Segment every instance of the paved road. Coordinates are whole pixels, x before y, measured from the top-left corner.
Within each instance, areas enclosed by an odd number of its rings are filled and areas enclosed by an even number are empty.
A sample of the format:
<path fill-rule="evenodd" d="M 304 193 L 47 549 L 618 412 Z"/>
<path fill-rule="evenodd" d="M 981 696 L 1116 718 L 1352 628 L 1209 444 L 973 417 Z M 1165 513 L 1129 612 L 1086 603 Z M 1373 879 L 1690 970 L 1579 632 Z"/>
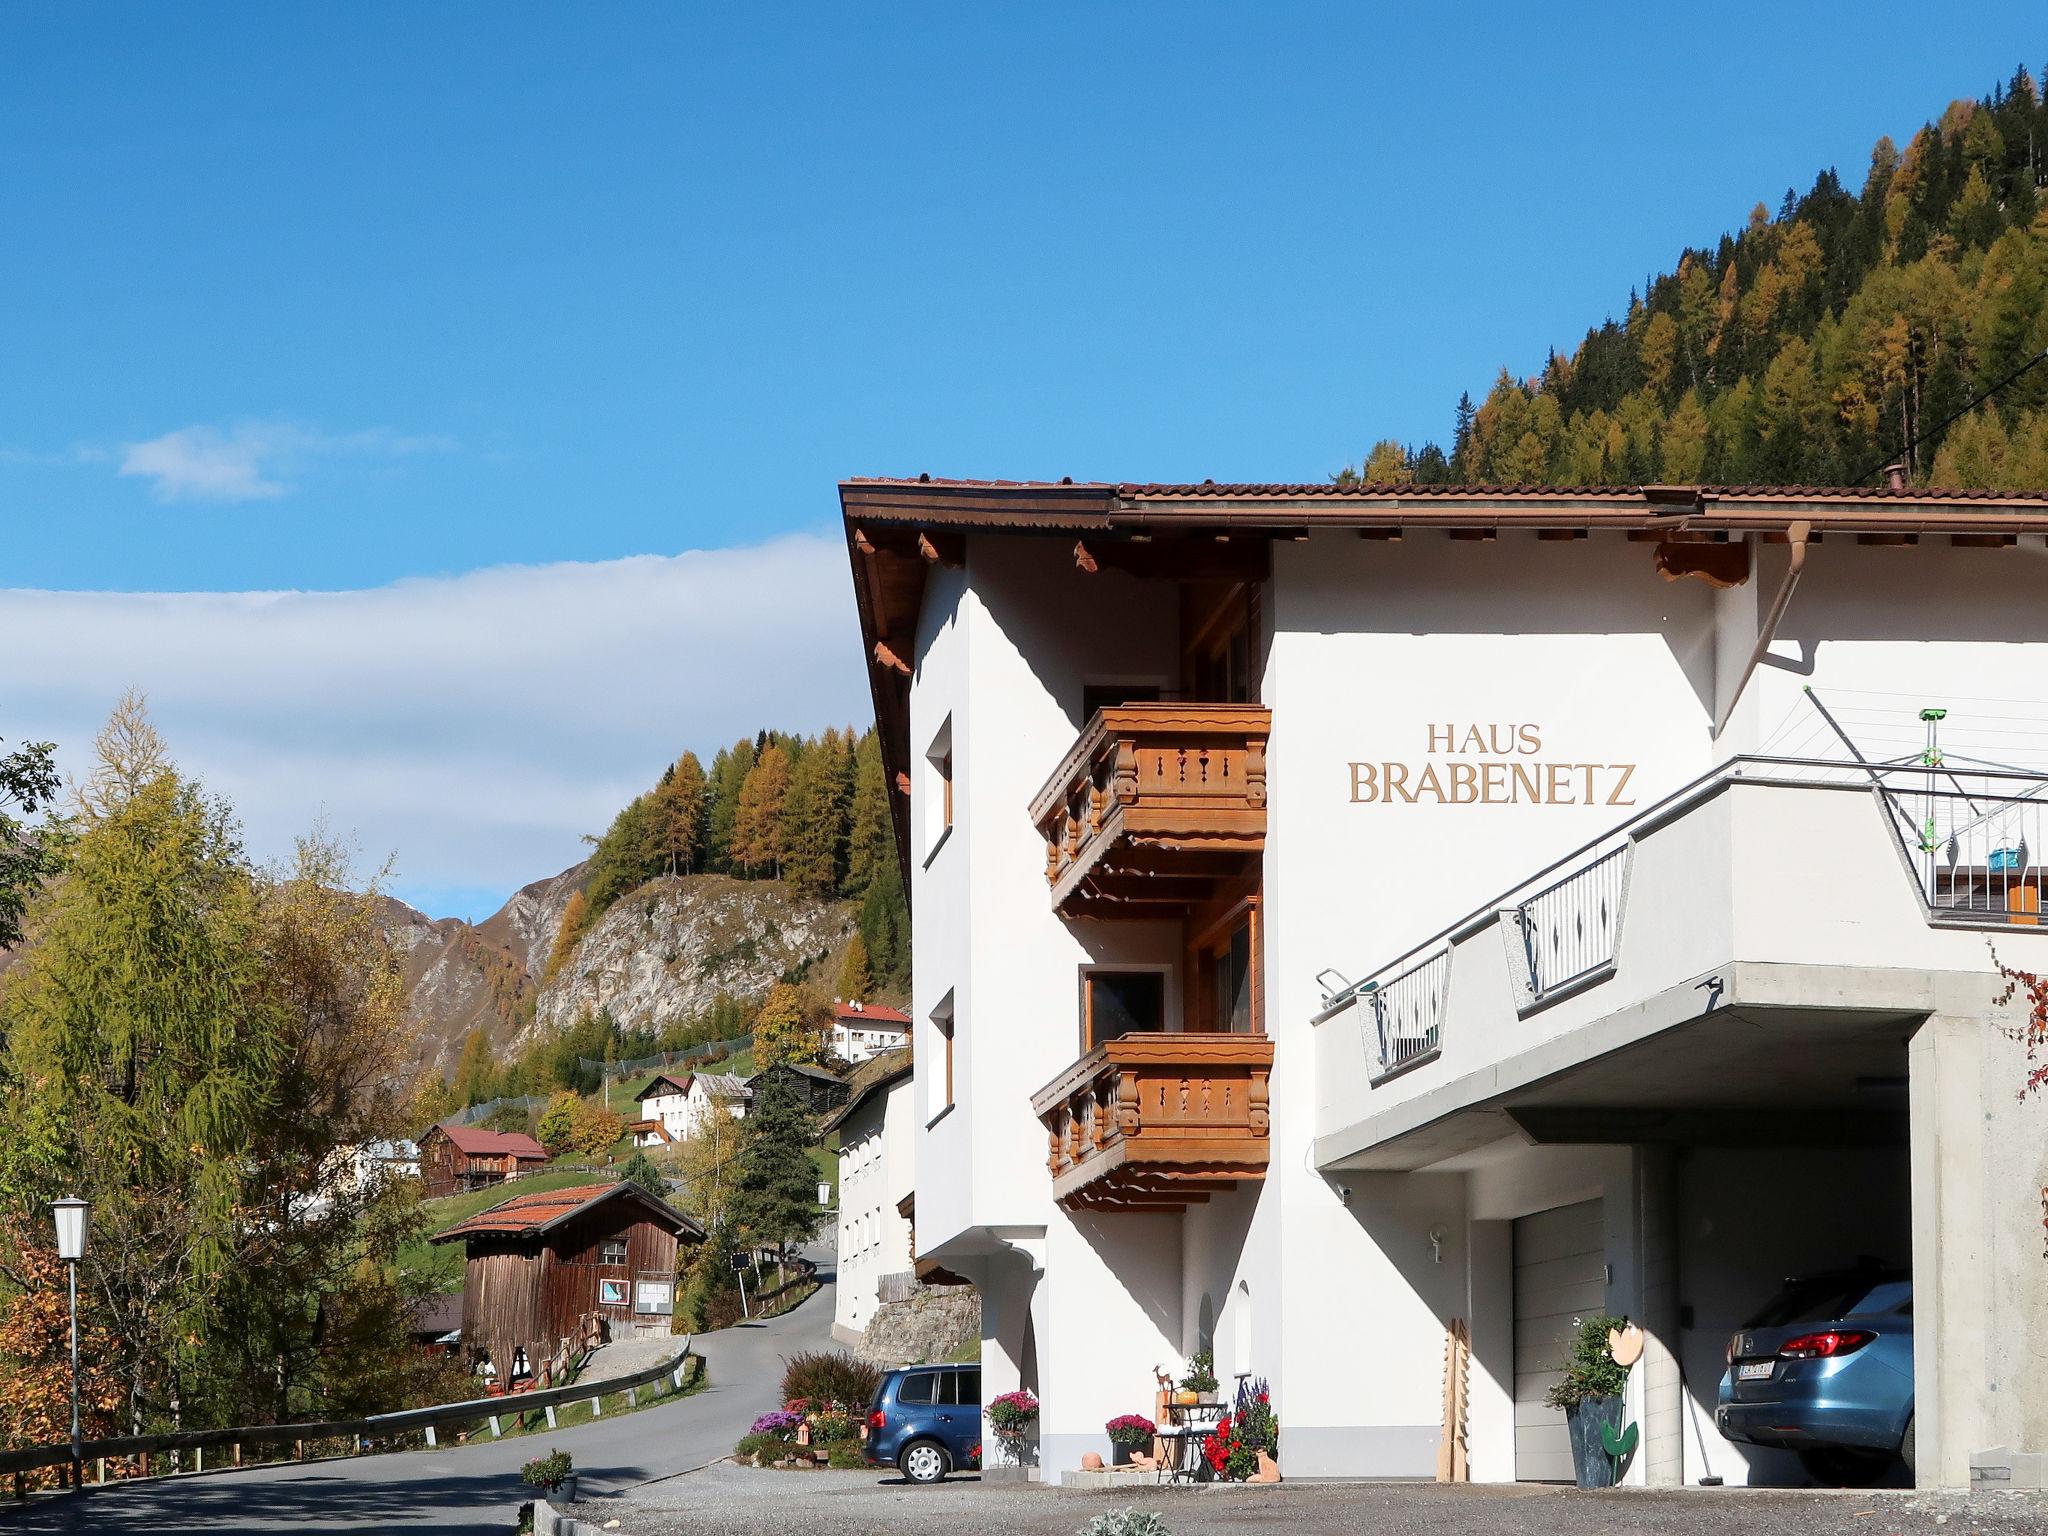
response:
<path fill-rule="evenodd" d="M 523 1461 L 557 1446 L 570 1452 L 580 1472 L 582 1498 L 613 1494 L 702 1466 L 726 1454 L 759 1414 L 776 1406 L 782 1356 L 829 1345 L 834 1302 L 830 1272 L 820 1269 L 825 1286 L 793 1312 L 768 1322 L 701 1336 L 696 1347 L 706 1360 L 710 1387 L 673 1404 L 562 1431 L 441 1449 L 120 1484 L 32 1502 L 25 1508 L 0 1511 L 0 1535 L 62 1533 L 66 1536 L 161 1536 L 189 1532 L 291 1532 L 306 1536 L 377 1531 L 383 1536 L 435 1536 L 448 1531 L 510 1531 L 526 1491 L 517 1472 Z"/>

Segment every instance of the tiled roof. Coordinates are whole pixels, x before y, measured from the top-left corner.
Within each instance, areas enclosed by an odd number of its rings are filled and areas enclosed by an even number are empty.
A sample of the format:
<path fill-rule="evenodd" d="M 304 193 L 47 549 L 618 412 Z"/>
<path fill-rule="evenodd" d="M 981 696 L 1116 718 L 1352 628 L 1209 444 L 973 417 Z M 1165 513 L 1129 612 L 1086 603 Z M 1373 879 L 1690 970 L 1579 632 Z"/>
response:
<path fill-rule="evenodd" d="M 823 1121 L 820 1127 L 821 1133 L 836 1129 L 862 1104 L 910 1074 L 913 1068 L 913 1058 L 911 1048 L 905 1047 L 881 1053 L 860 1065 L 848 1078 L 850 1092 L 847 1102 Z"/>
<path fill-rule="evenodd" d="M 504 1132 L 471 1126 L 444 1124 L 437 1127 L 459 1151 L 472 1156 L 502 1156 L 508 1154 L 519 1158 L 546 1160 L 548 1153 L 534 1138 L 523 1133 Z"/>
<path fill-rule="evenodd" d="M 696 1080 L 703 1085 L 706 1095 L 712 1098 L 751 1100 L 752 1094 L 744 1079 L 732 1073 L 699 1073 Z"/>
<path fill-rule="evenodd" d="M 851 1026 L 859 1024 L 908 1027 L 910 1021 L 909 1015 L 903 1011 L 876 1005 L 859 1005 L 840 1002 L 835 1004 L 834 1014 L 836 1022 Z"/>
<path fill-rule="evenodd" d="M 702 1234 L 697 1224 L 631 1183 L 613 1181 L 517 1195 L 435 1234 L 430 1241 L 441 1243 L 476 1234 L 500 1234 L 517 1235 L 543 1232 L 610 1197 L 634 1199 L 658 1214 L 677 1231 Z"/>
<path fill-rule="evenodd" d="M 1488 500 L 1553 499 L 1643 499 L 1645 492 L 1678 488 L 1612 484 L 1562 485 L 1534 484 L 1425 484 L 1409 482 L 1200 482 L 1119 482 L 973 479 L 940 477 L 849 477 L 847 487 L 881 487 L 1044 494 L 1049 496 L 1142 499 L 1310 499 L 1334 501 L 1382 500 L 1392 497 Z M 1708 500 L 1779 499 L 1806 501 L 1883 501 L 1906 502 L 2005 501 L 2048 504 L 2048 492 L 1973 488 L 1735 484 L 1691 486 Z"/>
<path fill-rule="evenodd" d="M 690 1082 L 689 1074 L 679 1078 L 665 1072 L 657 1074 L 633 1096 L 636 1101 L 670 1092 L 687 1093 Z"/>

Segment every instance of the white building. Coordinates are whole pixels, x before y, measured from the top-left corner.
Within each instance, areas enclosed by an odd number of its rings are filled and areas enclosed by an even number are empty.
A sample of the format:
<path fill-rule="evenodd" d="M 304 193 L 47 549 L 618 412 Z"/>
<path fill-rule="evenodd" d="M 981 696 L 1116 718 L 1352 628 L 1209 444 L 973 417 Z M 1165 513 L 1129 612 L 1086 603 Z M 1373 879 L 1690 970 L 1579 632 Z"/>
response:
<path fill-rule="evenodd" d="M 914 1277 L 910 1222 L 904 1210 L 914 1190 L 914 1090 L 910 1052 L 901 1051 L 875 1060 L 853 1080 L 849 1100 L 822 1123 L 823 1132 L 839 1134 L 839 1213 L 834 1334 L 846 1343 L 860 1341 L 882 1295 L 886 1281 L 907 1283 Z"/>
<path fill-rule="evenodd" d="M 910 1038 L 910 1016 L 899 1010 L 853 1001 L 837 1001 L 830 1039 L 831 1050 L 846 1062 L 859 1064 L 888 1051 L 906 1047 Z"/>
<path fill-rule="evenodd" d="M 1974 1455 L 2048 1451 L 2048 1267 L 2039 1254 L 2048 1105 L 2022 1102 L 2023 1050 L 2003 1031 L 1987 934 L 2006 963 L 2048 970 L 2038 919 L 2048 738 L 2048 498 L 1916 491 L 1029 485 L 848 481 L 841 500 L 914 911 L 916 1256 L 979 1285 L 986 1389 L 1036 1388 L 1048 1472 L 1105 1449 L 1103 1421 L 1149 1404 L 1153 1369 L 1211 1346 L 1219 1375 L 1270 1378 L 1289 1475 L 1430 1476 L 1448 1428 L 1481 1481 L 1569 1476 L 1561 1417 L 1542 1402 L 1573 1317 L 1602 1309 L 1642 1321 L 1652 1342 L 1632 1381 L 1636 1482 L 1796 1481 L 1792 1457 L 1722 1440 L 1714 1414 L 1725 1343 L 1785 1278 L 1878 1255 L 1914 1271 L 1917 1476 L 1927 1485 L 1966 1485 Z M 1860 767 L 1812 701 L 1818 697 L 1873 760 L 1916 755 L 1936 706 L 1948 773 Z M 1445 1425 L 1443 1363 L 1454 1324 L 1470 1328 L 1470 1399 L 1461 1424 Z"/>
<path fill-rule="evenodd" d="M 686 1140 L 697 1134 L 707 1118 L 717 1112 L 735 1119 L 744 1118 L 752 1096 L 744 1080 L 735 1074 L 701 1072 L 679 1077 L 667 1073 L 657 1074 L 635 1096 L 642 1117 L 630 1126 L 636 1145 L 644 1146 Z"/>

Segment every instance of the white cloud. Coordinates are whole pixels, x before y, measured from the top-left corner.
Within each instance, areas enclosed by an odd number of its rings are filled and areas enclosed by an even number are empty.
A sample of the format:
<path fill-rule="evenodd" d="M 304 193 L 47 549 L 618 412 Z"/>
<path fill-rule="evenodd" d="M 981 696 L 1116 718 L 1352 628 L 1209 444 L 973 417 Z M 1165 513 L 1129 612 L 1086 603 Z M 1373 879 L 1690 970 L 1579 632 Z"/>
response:
<path fill-rule="evenodd" d="M 244 422 L 224 430 L 208 425 L 194 425 L 122 447 L 119 475 L 148 479 L 153 494 L 162 501 L 240 502 L 278 498 L 291 488 L 286 476 L 316 458 L 358 454 L 401 455 L 448 447 L 444 438 L 401 435 L 382 428 L 336 434 L 278 422 Z"/>
<path fill-rule="evenodd" d="M 54 739 L 67 772 L 81 771 L 100 721 L 125 687 L 142 688 L 179 764 L 237 805 L 253 854 L 275 858 L 319 816 L 359 839 L 368 862 L 396 854 L 398 894 L 480 889 L 502 894 L 580 859 L 582 834 L 601 832 L 613 813 L 687 746 L 703 753 L 767 725 L 808 730 L 870 718 L 844 547 L 837 540 L 804 535 L 752 547 L 590 563 L 497 568 L 347 592 L 147 593 L 0 592 L 0 654 L 23 660 L 0 670 L 0 739 Z"/>

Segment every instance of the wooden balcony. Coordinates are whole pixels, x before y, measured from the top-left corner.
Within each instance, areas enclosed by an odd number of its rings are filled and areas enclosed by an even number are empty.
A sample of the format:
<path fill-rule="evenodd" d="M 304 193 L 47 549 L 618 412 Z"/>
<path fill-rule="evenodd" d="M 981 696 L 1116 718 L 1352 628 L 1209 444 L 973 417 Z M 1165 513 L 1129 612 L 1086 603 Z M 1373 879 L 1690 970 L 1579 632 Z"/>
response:
<path fill-rule="evenodd" d="M 1050 1137 L 1048 1163 L 1056 1199 L 1069 1209 L 1178 1210 L 1245 1180 L 1263 1180 L 1269 1148 L 1268 1083 L 1273 1054 L 1271 1038 L 1257 1034 L 1205 1034 L 1166 1032 L 1124 1036 L 1095 1048 L 1033 1096 L 1033 1105 Z"/>
<path fill-rule="evenodd" d="M 1031 814 L 1047 843 L 1046 870 L 1055 909 L 1068 916 L 1171 916 L 1212 895 L 1217 881 L 1251 873 L 1264 844 L 1266 821 L 1266 755 L 1271 713 L 1263 707 L 1239 704 L 1150 703 L 1099 709 L 1032 804 Z"/>

